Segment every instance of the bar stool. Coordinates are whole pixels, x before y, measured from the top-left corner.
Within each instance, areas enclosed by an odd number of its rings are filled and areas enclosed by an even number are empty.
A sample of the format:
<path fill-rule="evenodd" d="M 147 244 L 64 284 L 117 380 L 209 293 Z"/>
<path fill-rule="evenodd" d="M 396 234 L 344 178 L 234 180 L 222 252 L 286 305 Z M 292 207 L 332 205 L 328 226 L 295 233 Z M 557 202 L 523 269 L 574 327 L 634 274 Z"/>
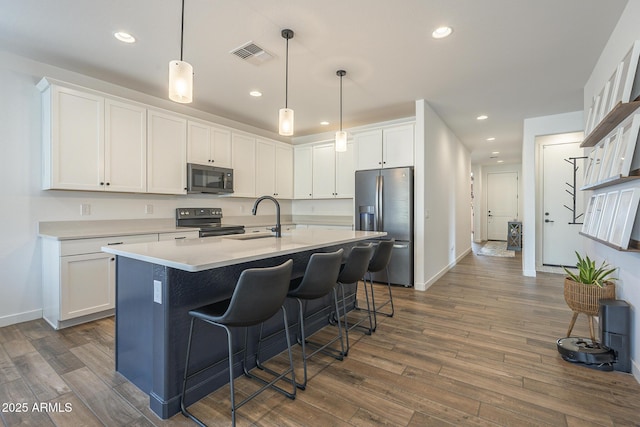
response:
<path fill-rule="evenodd" d="M 337 280 L 342 295 L 343 311 L 343 321 L 345 330 L 346 344 L 345 357 L 350 349 L 349 335 L 349 331 L 357 327 L 367 319 L 370 327 L 364 327 L 368 335 L 372 334 L 373 328 L 368 292 L 365 284 L 365 295 L 367 304 L 366 315 L 361 317 L 358 321 L 350 325 L 348 323 L 346 296 L 345 285 L 356 283 L 355 292 L 348 297 L 353 296 L 355 306 L 358 281 L 363 279 L 369 265 L 370 260 L 374 252 L 374 248 L 370 242 L 369 244 L 365 245 L 353 247 L 347 258 L 343 268 L 340 273 Z"/>
<path fill-rule="evenodd" d="M 388 266 L 393 248 L 395 243 L 395 239 L 388 239 L 379 242 L 370 261 L 365 278 L 368 276 L 371 290 L 371 304 L 373 308 L 373 331 L 375 332 L 377 325 L 377 314 L 381 314 L 391 318 L 394 314 L 393 299 L 390 285 Z M 385 270 L 386 274 L 388 291 L 388 298 L 383 304 L 376 306 L 375 301 L 372 274 Z M 387 312 L 383 312 L 379 310 L 390 303 L 391 309 Z"/>
<path fill-rule="evenodd" d="M 305 311 L 306 301 L 321 298 L 333 292 L 335 310 L 339 313 L 337 293 L 336 289 L 337 279 L 341 264 L 343 249 L 337 251 L 330 253 L 316 253 L 312 254 L 308 263 L 303 277 L 292 281 L 287 297 L 298 300 L 299 312 L 300 336 L 299 343 L 302 349 L 304 379 L 302 383 L 295 382 L 298 388 L 305 389 L 307 382 L 307 360 L 321 351 L 341 361 L 345 351 L 341 323 L 338 315 L 338 335 L 323 345 L 307 341 L 305 327 Z M 331 349 L 329 346 L 337 341 L 340 341 L 340 350 Z M 306 344 L 310 344 L 317 349 L 309 354 L 306 352 Z M 311 316 L 324 312 L 320 310 Z"/>
<path fill-rule="evenodd" d="M 284 394 L 291 399 L 295 398 L 296 388 L 291 347 L 286 310 L 283 304 L 285 300 L 291 277 L 293 261 L 289 260 L 278 266 L 266 268 L 254 268 L 245 270 L 241 273 L 231 298 L 227 300 L 199 307 L 188 312 L 192 317 L 191 321 L 180 405 L 182 413 L 200 425 L 205 426 L 203 422 L 188 411 L 185 406 L 185 399 L 187 380 L 228 359 L 232 424 L 235 426 L 236 418 L 236 410 L 264 390 L 270 387 Z M 287 344 L 290 365 L 288 369 L 269 382 L 261 378 L 249 374 L 246 365 L 246 360 L 248 333 L 248 327 L 262 323 L 274 316 L 282 308 L 285 333 Z M 194 328 L 195 319 L 224 329 L 227 335 L 228 357 L 188 375 L 189 362 Z M 234 356 L 240 353 L 233 354 L 233 342 L 230 327 L 245 327 L 245 342 L 244 346 L 242 364 L 245 375 L 260 381 L 265 385 L 236 405 L 234 391 L 234 376 L 233 372 Z M 292 392 L 288 392 L 275 385 L 276 382 L 286 377 L 291 372 Z M 259 351 L 259 346 L 256 353 L 256 358 Z"/>

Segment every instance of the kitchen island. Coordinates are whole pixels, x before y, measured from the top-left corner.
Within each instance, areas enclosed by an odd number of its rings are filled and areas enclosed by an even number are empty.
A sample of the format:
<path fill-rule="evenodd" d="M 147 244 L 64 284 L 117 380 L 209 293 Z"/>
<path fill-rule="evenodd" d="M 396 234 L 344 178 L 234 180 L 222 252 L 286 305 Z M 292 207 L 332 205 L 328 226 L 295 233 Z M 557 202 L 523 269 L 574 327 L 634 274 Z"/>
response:
<path fill-rule="evenodd" d="M 188 311 L 196 307 L 229 298 L 242 271 L 248 268 L 274 266 L 292 258 L 294 262 L 293 276 L 302 276 L 311 253 L 328 252 L 342 248 L 347 251 L 360 241 L 382 236 L 386 233 L 340 230 L 292 230 L 279 238 L 266 234 L 237 235 L 102 247 L 102 251 L 117 255 L 116 276 L 116 370 L 150 396 L 150 407 L 160 418 L 168 418 L 178 412 L 190 319 Z M 224 331 L 218 328 L 197 328 L 192 346 L 192 367 L 202 366 L 223 359 L 226 355 Z M 226 363 L 222 363 L 219 367 L 208 371 L 191 382 L 189 396 L 194 402 L 227 383 Z M 273 334 L 273 339 L 262 345 L 261 355 L 263 359 L 274 356 L 286 348 L 281 322 L 277 316 L 264 324 L 265 334 Z M 332 305 L 329 297 L 316 301 L 311 301 L 307 308 L 308 312 L 315 312 Z M 294 301 L 286 301 L 291 325 L 298 323 Z M 311 330 L 321 328 L 330 320 L 327 314 L 308 326 Z M 251 355 L 257 332 L 255 328 L 250 331 L 249 350 Z M 239 361 L 235 367 L 236 376 L 241 373 Z M 248 360 L 251 368 L 256 362 L 250 356 Z"/>

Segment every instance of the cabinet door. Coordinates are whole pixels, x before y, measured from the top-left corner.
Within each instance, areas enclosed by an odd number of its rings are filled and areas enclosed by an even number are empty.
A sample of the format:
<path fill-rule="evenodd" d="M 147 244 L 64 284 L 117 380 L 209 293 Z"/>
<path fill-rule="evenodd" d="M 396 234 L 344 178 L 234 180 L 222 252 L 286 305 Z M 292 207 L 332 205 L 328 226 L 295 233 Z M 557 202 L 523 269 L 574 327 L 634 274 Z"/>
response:
<path fill-rule="evenodd" d="M 326 198 L 335 198 L 335 149 L 333 143 L 313 146 L 313 159 L 312 175 L 313 199 Z"/>
<path fill-rule="evenodd" d="M 304 147 L 294 147 L 294 199 L 312 199 L 312 172 L 313 168 L 312 153 L 312 147 L 308 146 Z"/>
<path fill-rule="evenodd" d="M 356 166 L 357 170 L 378 169 L 382 167 L 382 130 L 379 129 L 354 135 Z"/>
<path fill-rule="evenodd" d="M 275 143 L 258 139 L 256 142 L 256 156 L 255 179 L 255 192 L 256 196 L 264 196 L 262 195 L 276 196 L 275 182 L 276 166 Z"/>
<path fill-rule="evenodd" d="M 177 232 L 159 233 L 158 236 L 158 241 L 181 240 L 199 238 L 199 231 L 185 231 L 181 232 Z"/>
<path fill-rule="evenodd" d="M 234 191 L 233 196 L 238 197 L 255 197 L 256 193 L 255 182 L 255 169 L 256 165 L 255 146 L 255 138 L 240 134 L 232 133 L 232 163 L 234 171 Z"/>
<path fill-rule="evenodd" d="M 276 172 L 275 181 L 276 195 L 280 198 L 289 199 L 293 199 L 293 149 L 291 146 L 282 144 L 277 144 L 275 153 L 276 157 Z"/>
<path fill-rule="evenodd" d="M 216 166 L 230 168 L 232 167 L 231 154 L 231 132 L 227 130 L 213 127 L 211 129 L 211 149 L 212 163 Z"/>
<path fill-rule="evenodd" d="M 383 131 L 383 168 L 413 166 L 414 162 L 414 126 L 411 124 L 385 129 Z"/>
<path fill-rule="evenodd" d="M 147 191 L 151 193 L 170 194 L 186 194 L 186 139 L 187 127 L 185 119 L 169 113 L 149 110 L 148 115 L 148 172 Z"/>
<path fill-rule="evenodd" d="M 139 106 L 106 99 L 105 104 L 105 162 L 104 189 L 108 191 L 131 192 L 145 192 L 147 180 L 146 171 L 146 144 L 147 140 L 146 127 L 146 109 Z"/>
<path fill-rule="evenodd" d="M 104 181 L 104 98 L 94 95 L 58 86 L 51 86 L 50 91 L 44 93 L 44 150 L 43 158 L 44 164 L 43 188 L 47 189 L 102 190 L 100 183 Z"/>
<path fill-rule="evenodd" d="M 187 161 L 190 163 L 209 165 L 211 164 L 211 128 L 207 125 L 192 121 L 188 121 L 187 138 Z"/>
<path fill-rule="evenodd" d="M 92 253 L 94 254 L 77 255 L 61 257 L 61 269 L 60 320 L 65 320 L 115 308 L 115 256 L 103 253 Z"/>
<path fill-rule="evenodd" d="M 355 179 L 354 156 L 354 147 L 352 142 L 347 142 L 347 151 L 343 152 L 336 152 L 336 175 L 335 188 L 336 198 L 350 198 L 354 197 L 355 191 Z"/>

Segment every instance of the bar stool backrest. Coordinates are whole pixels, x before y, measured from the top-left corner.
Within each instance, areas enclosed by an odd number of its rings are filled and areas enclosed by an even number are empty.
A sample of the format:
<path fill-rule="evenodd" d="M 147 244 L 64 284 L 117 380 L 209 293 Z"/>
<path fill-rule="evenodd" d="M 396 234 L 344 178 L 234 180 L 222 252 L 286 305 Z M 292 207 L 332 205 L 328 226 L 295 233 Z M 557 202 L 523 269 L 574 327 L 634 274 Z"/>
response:
<path fill-rule="evenodd" d="M 346 284 L 356 283 L 363 278 L 368 268 L 370 261 L 375 249 L 370 242 L 366 245 L 353 247 L 347 258 L 344 268 L 340 273 L 337 280 L 339 283 Z"/>
<path fill-rule="evenodd" d="M 377 272 L 381 271 L 386 268 L 389 262 L 393 248 L 395 243 L 395 239 L 386 240 L 380 241 L 377 247 L 369 264 L 368 269 L 369 272 Z"/>
<path fill-rule="evenodd" d="M 298 286 L 289 292 L 289 296 L 307 299 L 312 299 L 319 298 L 327 294 L 335 287 L 341 264 L 342 259 L 343 249 L 339 249 L 338 251 L 329 253 L 316 253 L 312 254 L 308 263 L 302 280 Z"/>
<path fill-rule="evenodd" d="M 292 273 L 293 262 L 291 259 L 278 266 L 272 267 L 247 269 L 242 272 L 237 283 L 227 310 L 217 321 L 231 326 L 248 326 L 257 324 L 265 321 L 272 317 L 281 307 L 286 297 Z"/>

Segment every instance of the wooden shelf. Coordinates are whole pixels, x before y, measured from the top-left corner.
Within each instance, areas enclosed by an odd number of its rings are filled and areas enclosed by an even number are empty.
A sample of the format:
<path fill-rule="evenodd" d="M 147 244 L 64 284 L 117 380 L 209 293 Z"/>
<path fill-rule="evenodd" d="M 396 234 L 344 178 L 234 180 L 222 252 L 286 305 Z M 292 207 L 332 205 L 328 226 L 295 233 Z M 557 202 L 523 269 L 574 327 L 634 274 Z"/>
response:
<path fill-rule="evenodd" d="M 595 184 L 584 186 L 580 188 L 581 191 L 590 190 L 595 190 L 606 187 L 618 184 L 640 179 L 640 169 L 636 169 L 638 170 L 631 171 L 629 175 L 625 177 L 621 176 L 613 177 Z"/>
<path fill-rule="evenodd" d="M 628 249 L 624 249 L 607 241 L 602 240 L 595 237 L 579 231 L 579 234 L 590 239 L 619 251 L 628 252 L 640 252 L 640 241 L 632 239 L 630 241 Z"/>
<path fill-rule="evenodd" d="M 640 108 L 640 101 L 636 100 L 628 103 L 623 103 L 619 102 L 600 122 L 583 141 L 579 147 L 593 147 L 604 138 L 626 118 L 633 113 L 636 109 Z"/>

